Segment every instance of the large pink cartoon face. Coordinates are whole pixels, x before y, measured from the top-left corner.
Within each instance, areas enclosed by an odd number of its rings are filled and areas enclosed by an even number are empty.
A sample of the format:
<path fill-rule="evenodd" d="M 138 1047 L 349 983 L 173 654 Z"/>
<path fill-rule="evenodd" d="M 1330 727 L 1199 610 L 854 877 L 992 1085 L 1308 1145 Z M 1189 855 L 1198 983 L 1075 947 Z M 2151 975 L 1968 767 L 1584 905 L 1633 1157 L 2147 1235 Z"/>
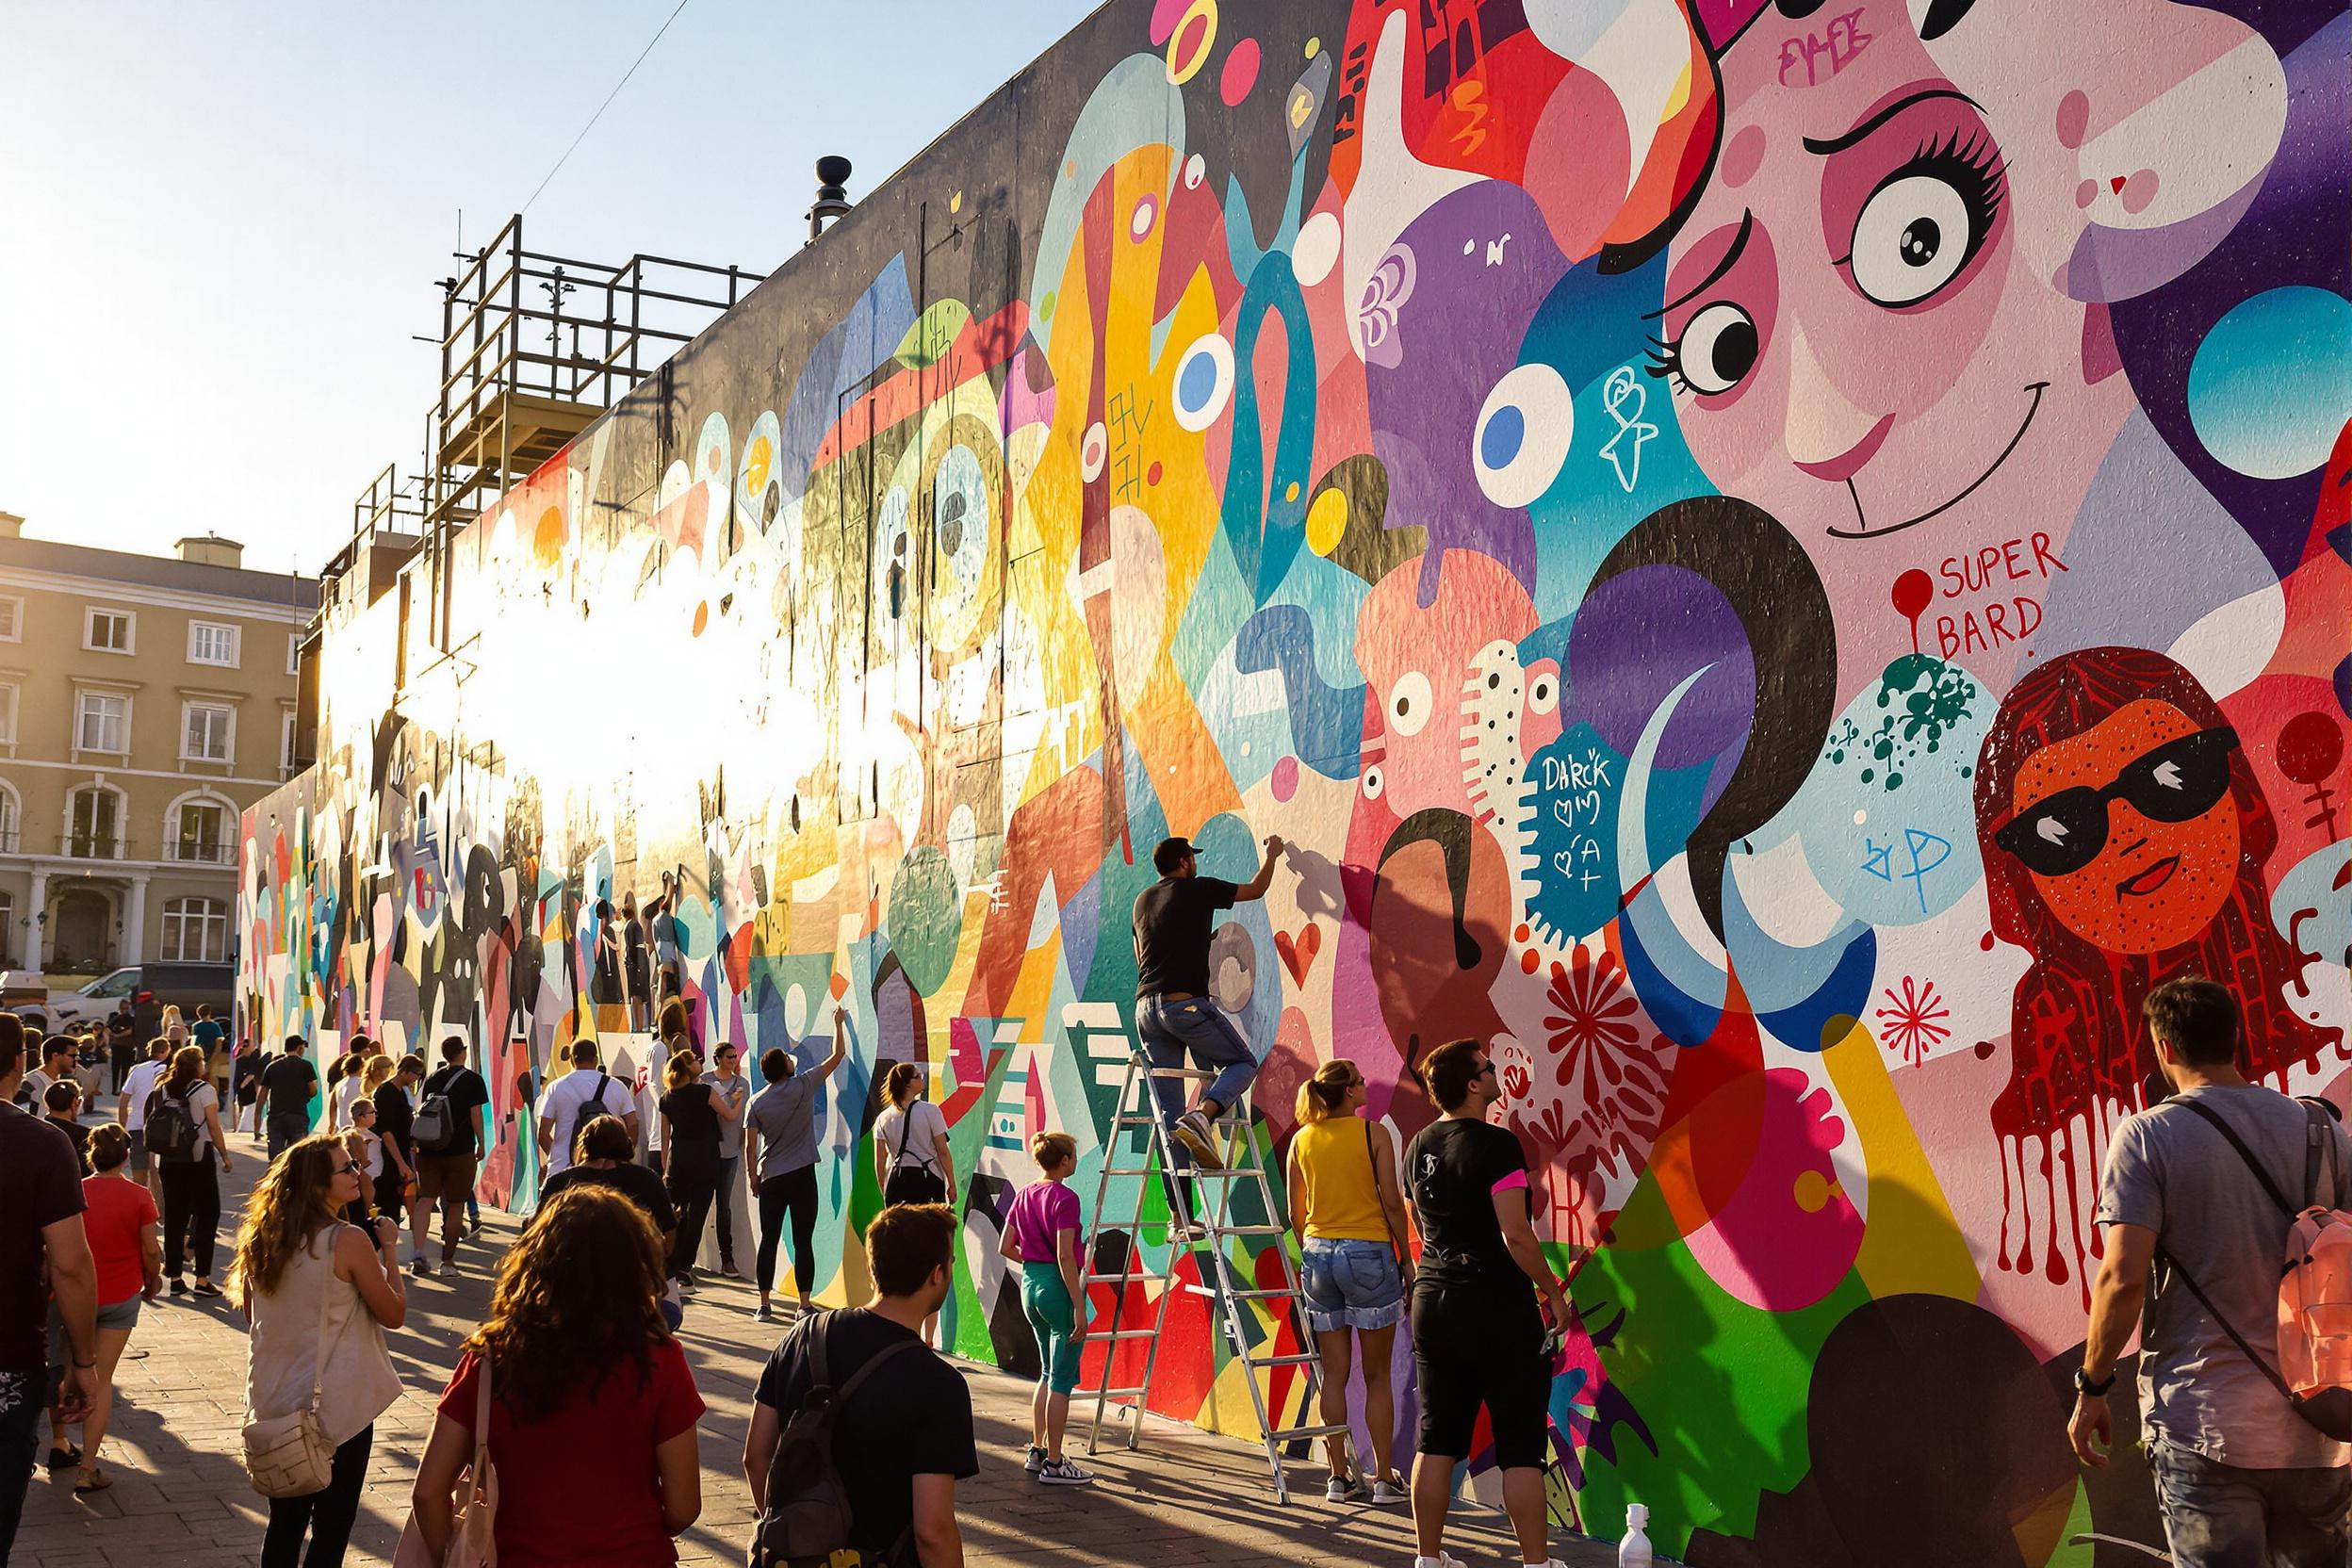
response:
<path fill-rule="evenodd" d="M 2107 368 L 2085 356 L 2085 310 L 2023 256 L 2012 213 L 2020 181 L 2061 174 L 2049 162 L 2017 167 L 1975 99 L 1937 71 L 1899 0 L 1876 0 L 1837 19 L 1835 48 L 1823 47 L 1824 12 L 1793 21 L 1769 7 L 1722 59 L 1727 115 L 1718 169 L 1672 252 L 1658 356 L 1693 452 L 1720 487 L 1769 508 L 1821 558 L 1884 596 L 1886 580 L 1853 547 L 1935 523 L 1940 535 L 1973 536 L 1977 518 L 2069 516 L 2128 404 L 2095 389 Z M 1900 552 L 1934 561 L 1936 539 L 1904 538 Z"/>

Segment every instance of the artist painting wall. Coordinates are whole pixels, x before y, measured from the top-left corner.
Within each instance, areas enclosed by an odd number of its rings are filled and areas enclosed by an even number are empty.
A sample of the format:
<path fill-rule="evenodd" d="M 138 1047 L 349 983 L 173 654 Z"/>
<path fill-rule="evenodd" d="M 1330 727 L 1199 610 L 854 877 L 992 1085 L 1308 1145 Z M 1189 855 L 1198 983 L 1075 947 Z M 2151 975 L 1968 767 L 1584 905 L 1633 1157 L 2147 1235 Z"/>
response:
<path fill-rule="evenodd" d="M 484 1041 L 501 1135 L 486 1190 L 527 1208 L 539 1179 L 524 1104 L 565 1040 L 624 1032 L 602 910 L 672 887 L 698 1036 L 819 1057 L 843 1007 L 853 1049 L 822 1099 L 825 1298 L 861 1297 L 876 1075 L 916 1060 L 952 1124 L 965 1231 L 948 1332 L 960 1353 L 1025 1370 L 1033 1354 L 994 1241 L 1031 1131 L 1072 1131 L 1090 1202 L 1124 1057 L 1134 972 L 1127 912 L 1161 835 L 1193 834 L 1211 874 L 1246 877 L 1267 832 L 1294 845 L 1269 894 L 1218 930 L 1214 988 L 1262 1054 L 1261 1135 L 1279 1150 L 1300 1078 L 1344 1054 L 1403 1135 L 1433 1117 L 1410 1068 L 1443 1038 L 1489 1038 L 1581 1322 L 1552 1398 L 1558 1511 L 1605 1533 L 1640 1499 L 1673 1554 L 1706 1564 L 2084 1564 L 2132 1560 L 2071 1536 L 2156 1537 L 2137 1459 L 2085 1478 L 2061 1434 L 2092 1269 L 2097 1165 L 2154 1062 L 2137 1005 L 2161 979 L 2198 971 L 2237 989 L 2265 1081 L 2343 1098 L 2346 1062 L 2352 323 L 2345 16 L 2315 0 L 2048 6 L 2015 0 L 1119 0 L 997 94 L 452 545 L 449 567 L 330 627 L 318 766 L 247 816 L 242 911 L 248 1017 L 258 1034 Z M 1246 1431 L 1242 1373 L 1191 1294 L 1172 1304 L 1153 1405 Z M 805 204 L 801 168 L 748 148 L 696 150 L 679 189 L 781 236 Z"/>

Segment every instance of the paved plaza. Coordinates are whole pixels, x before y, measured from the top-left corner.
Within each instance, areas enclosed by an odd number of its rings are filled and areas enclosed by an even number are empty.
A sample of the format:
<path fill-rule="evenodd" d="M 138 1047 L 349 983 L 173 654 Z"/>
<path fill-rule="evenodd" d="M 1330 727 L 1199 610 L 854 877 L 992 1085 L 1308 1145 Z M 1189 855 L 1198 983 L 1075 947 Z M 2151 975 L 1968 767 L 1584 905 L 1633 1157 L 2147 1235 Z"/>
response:
<path fill-rule="evenodd" d="M 1407 1510 L 1325 1505 L 1319 1463 L 1292 1465 L 1293 1504 L 1277 1507 L 1259 1450 L 1154 1417 L 1138 1452 L 1111 1447 L 1089 1460 L 1077 1441 L 1071 1450 L 1101 1477 L 1089 1489 L 1045 1489 L 1022 1473 L 1029 1384 L 960 1362 L 973 1395 L 983 1472 L 958 1488 L 968 1561 L 973 1565 L 1410 1564 L 1413 1553 Z M 36 1475 L 11 1568 L 211 1568 L 254 1561 L 267 1511 L 237 1460 L 246 1363 L 240 1317 L 226 1302 L 188 1297 L 155 1302 L 144 1312 L 121 1371 L 105 1462 L 114 1487 L 86 1502 L 72 1494 L 73 1472 Z M 369 1483 L 349 1560 L 387 1562 L 405 1515 L 412 1477 L 459 1344 L 482 1317 L 495 1258 L 514 1233 L 513 1217 L 485 1209 L 485 1235 L 461 1251 L 461 1280 L 411 1282 L 408 1325 L 388 1337 L 408 1393 L 377 1421 Z M 702 1287 L 681 1332 L 708 1412 L 702 1422 L 703 1514 L 678 1544 L 685 1564 L 741 1564 L 751 1516 L 738 1462 L 754 1384 L 778 1331 L 751 1319 L 752 1287 L 732 1280 Z M 1448 1550 L 1475 1565 L 1517 1562 L 1499 1515 L 1474 1509 L 1457 1514 Z M 231 1223 L 261 1168 L 257 1140 L 236 1135 L 224 1200 Z M 1554 1550 L 1574 1568 L 1614 1563 L 1614 1550 L 1595 1544 L 1561 1544 Z"/>

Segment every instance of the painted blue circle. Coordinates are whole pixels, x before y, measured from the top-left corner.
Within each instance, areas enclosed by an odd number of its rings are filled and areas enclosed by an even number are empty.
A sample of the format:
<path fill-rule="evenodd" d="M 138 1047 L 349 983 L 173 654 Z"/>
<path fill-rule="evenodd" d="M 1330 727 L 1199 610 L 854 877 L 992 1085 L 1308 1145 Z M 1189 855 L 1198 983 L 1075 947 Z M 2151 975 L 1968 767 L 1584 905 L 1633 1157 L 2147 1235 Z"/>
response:
<path fill-rule="evenodd" d="M 1507 404 L 1494 410 L 1479 436 L 1479 454 L 1481 463 L 1491 471 L 1504 468 L 1519 452 L 1525 440 L 1526 421 L 1524 412 L 1517 405 Z"/>
<path fill-rule="evenodd" d="M 2186 384 L 2187 406 L 2195 432 L 2209 452 L 2227 466 L 2249 477 L 2273 480 L 2295 477 L 2323 465 L 2352 411 L 2352 302 L 2324 287 L 2295 286 L 2265 290 L 2232 308 L 2209 332 L 2196 351 Z"/>
<path fill-rule="evenodd" d="M 1217 368 L 1214 356 L 1205 351 L 1192 354 L 1180 368 L 1176 391 L 1181 401 L 1187 410 L 1196 412 L 1206 408 L 1215 395 L 1217 378 Z"/>

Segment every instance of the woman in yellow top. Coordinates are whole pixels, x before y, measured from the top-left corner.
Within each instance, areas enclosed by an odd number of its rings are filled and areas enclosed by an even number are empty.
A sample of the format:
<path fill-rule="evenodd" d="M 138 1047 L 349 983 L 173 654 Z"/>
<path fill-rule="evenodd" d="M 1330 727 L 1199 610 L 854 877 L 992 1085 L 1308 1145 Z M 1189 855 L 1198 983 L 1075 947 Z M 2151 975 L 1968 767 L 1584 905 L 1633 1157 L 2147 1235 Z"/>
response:
<path fill-rule="evenodd" d="M 1324 1065 L 1299 1090 L 1296 1108 L 1300 1126 L 1289 1148 L 1286 1175 L 1293 1228 L 1298 1233 L 1309 1321 L 1321 1361 L 1320 1407 L 1323 1425 L 1345 1424 L 1351 1355 L 1350 1330 L 1360 1344 L 1365 1394 L 1364 1419 L 1377 1470 L 1369 1486 L 1349 1462 L 1348 1435 L 1327 1439 L 1331 1470 L 1326 1497 L 1333 1503 L 1363 1499 L 1384 1505 L 1406 1501 L 1409 1493 L 1391 1462 L 1396 1411 L 1390 1382 L 1396 1327 L 1404 1317 L 1413 1277 L 1403 1202 L 1396 1177 L 1395 1146 L 1385 1126 L 1359 1115 L 1366 1100 L 1365 1080 L 1353 1062 L 1337 1058 Z"/>

